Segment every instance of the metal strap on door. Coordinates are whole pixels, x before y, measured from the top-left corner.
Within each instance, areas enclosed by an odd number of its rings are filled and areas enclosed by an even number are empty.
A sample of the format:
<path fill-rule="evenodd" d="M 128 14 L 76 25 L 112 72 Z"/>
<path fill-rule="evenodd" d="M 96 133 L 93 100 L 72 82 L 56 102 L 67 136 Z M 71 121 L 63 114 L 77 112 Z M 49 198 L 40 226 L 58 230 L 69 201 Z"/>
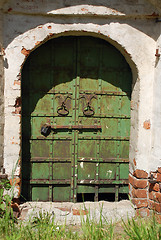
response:
<path fill-rule="evenodd" d="M 41 134 L 46 137 L 50 134 L 51 130 L 55 131 L 55 132 L 59 130 L 80 130 L 78 131 L 84 130 L 88 130 L 101 131 L 102 127 L 98 125 L 91 125 L 87 126 L 81 125 L 55 125 L 43 124 L 45 125 L 41 127 Z"/>

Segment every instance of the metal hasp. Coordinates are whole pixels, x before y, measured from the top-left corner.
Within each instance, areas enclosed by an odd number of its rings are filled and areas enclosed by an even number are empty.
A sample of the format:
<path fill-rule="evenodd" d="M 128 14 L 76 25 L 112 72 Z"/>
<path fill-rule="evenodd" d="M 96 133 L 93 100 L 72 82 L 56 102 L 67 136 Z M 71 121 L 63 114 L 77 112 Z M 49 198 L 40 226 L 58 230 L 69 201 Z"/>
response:
<path fill-rule="evenodd" d="M 24 65 L 22 72 L 22 190 L 21 194 L 25 199 L 35 201 L 79 201 L 82 194 L 89 199 L 95 201 L 106 200 L 113 195 L 116 202 L 128 193 L 129 153 L 130 115 L 131 84 L 132 78 L 131 71 L 125 59 L 118 50 L 109 43 L 103 40 L 92 37 L 82 36 L 71 36 L 69 37 L 59 37 L 48 41 L 31 53 Z"/>

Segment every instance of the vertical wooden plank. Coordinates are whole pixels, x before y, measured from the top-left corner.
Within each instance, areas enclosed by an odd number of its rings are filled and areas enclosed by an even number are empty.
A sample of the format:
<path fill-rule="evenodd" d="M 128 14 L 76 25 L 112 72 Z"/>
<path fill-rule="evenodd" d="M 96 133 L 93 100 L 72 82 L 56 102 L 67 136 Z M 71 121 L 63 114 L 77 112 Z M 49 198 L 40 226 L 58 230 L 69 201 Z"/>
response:
<path fill-rule="evenodd" d="M 101 77 L 102 67 L 102 50 L 103 52 L 102 43 L 99 48 L 100 48 L 99 51 L 99 57 L 98 55 L 99 59 L 98 72 L 98 78 L 99 86 L 98 90 L 101 91 L 102 89 L 102 81 Z M 97 144 L 97 155 L 96 172 L 96 181 L 99 182 L 99 168 L 100 152 L 100 140 L 98 140 L 100 139 L 96 140 Z M 99 95 L 101 94 L 97 95 L 97 99 L 98 111 L 97 113 L 99 117 L 98 116 L 96 122 L 98 126 L 99 124 L 100 126 L 101 120 L 100 122 L 101 110 L 101 95 Z M 99 185 L 97 185 L 99 184 L 95 185 L 95 201 L 98 201 L 98 195 L 99 189 Z M 100 132 L 98 132 L 97 135 L 100 135 Z"/>

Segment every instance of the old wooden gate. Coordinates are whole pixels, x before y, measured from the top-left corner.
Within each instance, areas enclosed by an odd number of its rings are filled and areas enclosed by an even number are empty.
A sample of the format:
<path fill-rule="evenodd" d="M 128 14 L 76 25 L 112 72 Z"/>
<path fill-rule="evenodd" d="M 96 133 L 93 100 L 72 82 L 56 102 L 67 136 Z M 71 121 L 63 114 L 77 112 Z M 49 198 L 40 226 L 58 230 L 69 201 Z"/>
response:
<path fill-rule="evenodd" d="M 88 194 L 88 196 L 93 196 L 93 200 L 97 201 L 102 196 L 114 193 L 116 202 L 120 193 L 128 193 L 129 143 L 130 119 L 130 102 L 132 77 L 130 68 L 124 58 L 118 50 L 110 44 L 103 40 L 91 37 L 80 36 L 76 37 L 60 37 L 49 41 L 31 53 L 23 68 L 22 77 L 22 196 L 27 199 L 45 201 L 76 201 L 80 194 Z"/>

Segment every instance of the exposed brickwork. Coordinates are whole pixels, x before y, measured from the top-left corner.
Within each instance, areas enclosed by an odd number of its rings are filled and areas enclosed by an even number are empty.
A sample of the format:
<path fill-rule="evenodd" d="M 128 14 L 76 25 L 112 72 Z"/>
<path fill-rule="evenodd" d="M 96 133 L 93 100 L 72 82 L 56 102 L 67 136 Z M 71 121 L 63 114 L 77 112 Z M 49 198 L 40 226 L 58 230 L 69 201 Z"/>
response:
<path fill-rule="evenodd" d="M 161 213 L 161 167 L 159 167 L 158 170 L 159 171 L 151 172 L 148 180 L 148 173 L 142 170 L 136 169 L 133 174 L 134 175 L 130 174 L 129 177 L 129 190 L 132 201 L 132 202 L 136 208 L 136 214 L 142 216 L 148 216 L 149 214 L 149 209 L 153 210 L 159 214 Z"/>
<path fill-rule="evenodd" d="M 144 121 L 143 125 L 144 129 L 148 130 L 149 128 L 150 130 L 151 125 L 150 120 L 145 120 L 147 121 Z"/>
<path fill-rule="evenodd" d="M 151 209 L 160 213 L 161 213 L 161 203 L 160 203 L 153 201 L 149 200 L 149 205 L 150 209 Z"/>
<path fill-rule="evenodd" d="M 159 167 L 157 171 L 153 172 L 151 172 L 150 177 L 151 175 L 149 182 L 149 208 L 157 212 L 157 213 L 161 213 L 161 167 Z"/>
<path fill-rule="evenodd" d="M 149 192 L 149 199 L 152 200 L 156 201 L 160 203 L 161 203 L 161 193 L 160 192 L 156 192 L 153 191 Z"/>
<path fill-rule="evenodd" d="M 147 198 L 147 189 L 133 189 L 132 192 L 133 197 L 136 198 Z"/>
<path fill-rule="evenodd" d="M 143 170 L 136 169 L 133 174 L 134 175 L 129 174 L 129 191 L 131 196 L 132 202 L 136 208 L 136 214 L 142 217 L 144 217 L 149 216 L 149 212 L 148 205 L 149 207 L 148 196 L 148 173 Z"/>
<path fill-rule="evenodd" d="M 157 183 L 149 183 L 149 191 L 159 191 L 159 184 Z"/>
<path fill-rule="evenodd" d="M 88 211 L 87 210 L 83 210 L 79 209 L 81 210 L 77 209 L 73 209 L 73 211 L 72 209 L 73 215 L 87 215 L 88 213 Z"/>
<path fill-rule="evenodd" d="M 129 181 L 134 188 L 139 188 L 143 189 L 147 187 L 148 183 L 148 181 L 144 179 L 139 179 L 139 180 L 134 177 L 130 175 L 129 176 Z"/>
<path fill-rule="evenodd" d="M 147 208 L 148 206 L 148 199 L 138 199 L 134 198 L 133 200 L 132 198 L 132 203 L 138 208 Z"/>
<path fill-rule="evenodd" d="M 21 53 L 27 57 L 30 53 L 30 50 L 28 50 L 23 47 L 21 51 Z"/>

